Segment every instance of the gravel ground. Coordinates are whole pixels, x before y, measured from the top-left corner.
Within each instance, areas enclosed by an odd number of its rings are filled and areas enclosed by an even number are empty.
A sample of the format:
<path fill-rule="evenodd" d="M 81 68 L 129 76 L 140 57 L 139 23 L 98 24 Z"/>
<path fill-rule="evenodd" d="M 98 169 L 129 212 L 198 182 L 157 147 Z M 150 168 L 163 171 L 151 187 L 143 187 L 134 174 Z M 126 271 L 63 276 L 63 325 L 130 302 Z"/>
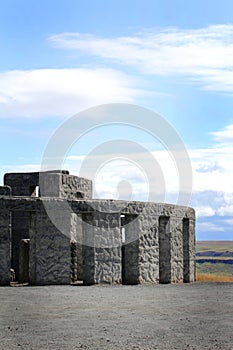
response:
<path fill-rule="evenodd" d="M 233 283 L 215 284 L 197 284 L 171 285 L 106 286 L 55 286 L 33 287 L 0 287 L 0 349 L 87 349 L 96 350 L 100 349 L 121 350 L 142 349 L 140 350 L 161 349 L 233 349 Z"/>

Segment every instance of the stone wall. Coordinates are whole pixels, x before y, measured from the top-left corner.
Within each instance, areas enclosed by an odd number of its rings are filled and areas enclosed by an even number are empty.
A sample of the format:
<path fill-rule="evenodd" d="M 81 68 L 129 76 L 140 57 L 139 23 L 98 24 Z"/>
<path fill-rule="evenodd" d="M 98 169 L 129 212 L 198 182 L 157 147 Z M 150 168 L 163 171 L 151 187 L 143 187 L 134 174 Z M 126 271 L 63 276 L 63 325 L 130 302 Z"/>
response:
<path fill-rule="evenodd" d="M 12 191 L 10 186 L 0 186 L 0 196 L 10 196 L 12 195 Z"/>
<path fill-rule="evenodd" d="M 92 181 L 87 179 L 72 175 L 69 175 L 69 172 L 65 170 L 53 170 L 55 171 L 50 171 L 30 173 L 8 173 L 4 175 L 4 185 L 9 186 L 12 190 L 12 196 L 36 196 L 36 187 L 40 187 L 37 194 L 38 196 L 47 197 L 51 197 L 62 198 L 71 200 L 84 199 L 92 199 Z M 6 191 L 6 188 L 0 188 L 0 195 L 2 191 Z"/>
<path fill-rule="evenodd" d="M 9 210 L 7 210 L 4 206 L 4 202 L 2 201 L 0 208 L 0 286 L 7 285 L 11 284 L 10 283 L 10 270 L 11 266 L 10 257 L 10 250 L 11 222 L 11 218 Z"/>
<path fill-rule="evenodd" d="M 18 280 L 19 276 L 19 251 L 20 243 L 22 239 L 29 239 L 30 214 L 30 212 L 28 211 L 21 210 L 17 211 L 13 211 L 12 214 L 12 226 L 11 247 L 11 266 L 14 270 L 15 272 L 16 280 Z"/>
<path fill-rule="evenodd" d="M 120 218 L 120 213 L 107 213 L 93 212 L 89 213 L 83 214 L 83 235 L 84 239 L 83 252 L 83 278 L 84 284 L 105 283 L 121 283 L 121 241 Z"/>
<path fill-rule="evenodd" d="M 158 218 L 155 211 L 153 206 L 147 206 L 144 215 L 140 215 L 139 220 L 139 255 L 139 282 L 142 283 L 146 282 L 157 283 L 159 280 L 159 252 L 158 229 Z M 153 221 L 151 221 L 151 217 L 153 217 Z"/>
<path fill-rule="evenodd" d="M 67 235 L 63 234 L 50 220 L 46 212 L 42 210 L 39 210 L 31 214 L 30 241 L 30 266 L 29 273 L 30 283 L 35 285 L 54 284 L 70 284 L 71 280 L 71 252 L 70 243 L 71 221 L 67 219 L 67 215 L 63 211 L 57 212 L 57 214 L 60 220 L 60 227 L 66 228 Z"/>
<path fill-rule="evenodd" d="M 169 282 L 176 283 L 183 282 L 183 260 L 184 262 L 183 256 L 184 252 L 183 251 L 183 216 L 181 217 L 177 217 L 174 212 L 173 217 L 172 215 L 170 219 L 171 235 L 171 239 L 170 243 L 171 247 L 171 281 Z"/>
<path fill-rule="evenodd" d="M 92 181 L 87 179 L 81 178 L 77 176 L 66 174 L 68 173 L 50 173 L 42 172 L 39 177 L 40 181 L 40 193 L 42 197 L 53 197 L 66 199 L 71 200 L 88 199 L 92 199 Z"/>
<path fill-rule="evenodd" d="M 12 195 L 15 196 L 31 196 L 35 190 L 36 186 L 40 185 L 39 184 L 39 174 L 40 173 L 37 172 L 33 173 L 8 173 L 4 175 L 4 185 L 10 186 L 12 190 Z"/>
<path fill-rule="evenodd" d="M 19 272 L 18 279 L 19 283 L 28 283 L 29 281 L 29 258 L 30 240 L 28 239 L 23 239 L 20 241 L 19 248 L 19 268 L 18 266 Z"/>
<path fill-rule="evenodd" d="M 196 253 L 195 248 L 196 244 L 195 233 L 195 220 L 193 215 L 189 220 L 189 227 L 188 242 L 189 240 L 187 251 L 188 249 L 188 255 L 187 253 L 186 258 L 188 261 L 188 266 L 186 276 L 184 281 L 187 282 L 193 282 L 195 281 L 196 271 Z"/>
<path fill-rule="evenodd" d="M 137 259 L 136 255 L 138 251 L 138 279 L 139 283 L 149 282 L 172 283 L 179 283 L 186 279 L 183 277 L 184 263 L 183 252 L 184 248 L 183 233 L 183 218 L 189 219 L 190 224 L 188 232 L 189 236 L 187 246 L 188 252 L 187 259 L 191 266 L 187 272 L 190 282 L 195 280 L 195 234 L 194 230 L 195 220 L 195 214 L 192 208 L 163 204 L 135 202 L 129 202 L 122 213 L 126 215 L 138 213 L 138 218 L 131 224 L 131 228 L 128 228 L 133 234 L 136 240 L 129 244 L 131 257 L 133 260 L 134 271 L 133 272 L 135 283 L 137 280 Z M 131 261 L 127 261 L 126 266 L 128 269 Z"/>
<path fill-rule="evenodd" d="M 30 245 L 30 252 L 29 256 L 30 266 L 29 274 L 31 284 L 70 284 L 72 270 L 71 241 L 76 245 L 76 251 L 73 255 L 75 273 L 73 273 L 75 280 L 82 279 L 85 284 L 104 283 L 124 283 L 128 284 L 143 283 L 168 283 L 191 282 L 195 280 L 195 217 L 193 209 L 174 205 L 138 202 L 132 202 L 108 200 L 77 200 L 67 201 L 60 198 L 45 198 L 21 197 L 1 196 L 0 201 L 1 220 L 0 225 L 0 283 L 9 283 L 10 255 L 10 212 L 17 217 L 26 212 L 28 218 Z M 44 206 L 51 208 L 56 218 L 57 228 L 45 212 Z M 122 245 L 122 229 L 124 229 L 126 242 Z M 17 237 L 25 238 L 19 233 Z M 28 232 L 26 227 L 24 233 Z"/>
<path fill-rule="evenodd" d="M 81 281 L 83 280 L 83 234 L 82 215 L 80 214 L 76 214 L 72 213 L 71 216 L 71 234 L 72 232 L 71 241 L 71 274 L 72 274 L 71 278 L 72 282 Z"/>
<path fill-rule="evenodd" d="M 186 218 L 194 225 L 194 212 L 192 208 L 180 207 L 172 205 L 136 202 L 124 202 L 100 201 L 94 201 L 94 206 L 95 212 L 87 213 L 83 217 L 84 222 L 89 223 L 85 228 L 84 236 L 86 240 L 84 270 L 84 274 L 88 275 L 87 280 L 89 284 L 93 283 L 106 282 L 106 276 L 111 276 L 108 271 L 112 270 L 112 265 L 113 259 L 108 259 L 104 260 L 109 254 L 108 250 L 95 248 L 96 239 L 105 242 L 102 244 L 108 244 L 103 240 L 109 237 L 111 230 L 106 223 L 110 223 L 114 214 L 95 213 L 102 210 L 106 206 L 111 212 L 117 211 L 117 205 L 124 208 L 118 215 L 124 215 L 124 220 L 122 220 L 122 225 L 125 229 L 126 242 L 123 245 L 122 250 L 118 250 L 118 266 L 122 264 L 122 274 L 121 279 L 123 283 L 132 284 L 149 282 L 174 283 L 178 283 L 186 280 L 183 272 L 186 267 L 184 264 L 184 251 L 183 224 L 183 219 Z M 194 226 L 189 229 L 189 237 L 187 242 L 188 252 L 188 259 L 190 266 L 187 273 L 190 282 L 195 280 L 195 245 Z M 85 200 L 81 205 L 78 210 L 90 211 L 92 204 Z M 108 281 L 119 283 L 118 272 L 115 276 L 112 271 L 112 277 L 107 277 Z M 106 273 L 102 278 L 98 265 L 105 269 Z M 106 217 L 105 224 L 102 216 Z"/>
<path fill-rule="evenodd" d="M 61 174 L 57 173 L 40 173 L 39 176 L 39 181 L 38 185 L 40 186 L 40 196 L 43 197 L 54 197 L 59 198 L 60 194 L 61 180 Z"/>
<path fill-rule="evenodd" d="M 65 174 L 61 175 L 61 183 L 59 197 L 62 198 L 66 198 L 70 200 L 89 199 L 93 198 L 92 197 L 92 181 L 87 179 L 71 175 L 63 175 Z"/>

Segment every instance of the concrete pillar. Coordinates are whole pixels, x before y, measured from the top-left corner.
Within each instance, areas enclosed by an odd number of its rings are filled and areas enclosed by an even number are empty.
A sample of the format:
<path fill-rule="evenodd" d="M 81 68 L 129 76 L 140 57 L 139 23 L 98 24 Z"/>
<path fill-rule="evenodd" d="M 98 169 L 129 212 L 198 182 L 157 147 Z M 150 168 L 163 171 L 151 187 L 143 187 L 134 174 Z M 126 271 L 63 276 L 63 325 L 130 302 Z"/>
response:
<path fill-rule="evenodd" d="M 195 282 L 196 278 L 196 250 L 195 231 L 195 220 L 194 218 L 190 218 L 189 221 L 189 282 Z"/>
<path fill-rule="evenodd" d="M 159 230 L 158 217 L 155 219 L 156 216 L 153 217 L 153 223 L 149 215 L 144 217 L 139 226 L 140 231 L 139 244 L 139 279 L 140 283 L 159 283 Z"/>
<path fill-rule="evenodd" d="M 39 210 L 31 215 L 30 236 L 29 272 L 29 278 L 30 284 L 38 285 L 61 284 L 70 284 L 71 280 L 71 250 L 70 246 L 71 224 L 71 218 L 67 213 L 61 210 L 56 210 L 57 220 L 59 228 L 52 223 L 46 212 L 42 210 Z"/>
<path fill-rule="evenodd" d="M 10 250 L 11 226 L 11 218 L 10 211 L 5 209 L 0 209 L 0 285 L 2 286 L 6 285 L 10 285 L 10 269 L 11 267 Z"/>
<path fill-rule="evenodd" d="M 182 227 L 183 223 L 182 218 L 177 217 L 175 216 L 171 216 L 170 219 L 170 227 L 171 235 L 170 239 L 171 239 L 170 245 L 171 249 L 171 282 L 174 283 L 182 283 L 183 281 L 183 232 Z"/>
<path fill-rule="evenodd" d="M 71 267 L 72 271 L 71 272 L 72 276 L 71 278 L 72 282 L 81 281 L 83 280 L 83 241 L 82 220 L 82 215 L 73 213 L 71 215 Z"/>
<path fill-rule="evenodd" d="M 84 239 L 83 254 L 83 281 L 86 285 L 98 283 L 121 283 L 121 241 L 120 218 L 120 214 L 110 213 L 92 212 L 94 213 L 88 213 L 83 215 L 83 235 Z"/>
<path fill-rule="evenodd" d="M 183 218 L 182 223 L 184 224 L 182 225 L 183 231 L 183 281 L 186 282 L 194 282 L 195 280 L 195 232 L 194 234 L 195 226 L 195 221 L 192 219 L 187 218 Z"/>

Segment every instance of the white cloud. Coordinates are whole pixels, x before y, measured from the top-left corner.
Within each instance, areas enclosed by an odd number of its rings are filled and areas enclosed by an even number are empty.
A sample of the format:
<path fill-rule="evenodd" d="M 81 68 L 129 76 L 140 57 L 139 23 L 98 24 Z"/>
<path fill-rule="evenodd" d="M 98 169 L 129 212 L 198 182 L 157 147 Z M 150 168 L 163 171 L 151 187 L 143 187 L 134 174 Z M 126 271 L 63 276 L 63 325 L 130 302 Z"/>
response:
<path fill-rule="evenodd" d="M 231 219 L 227 219 L 223 220 L 223 223 L 225 223 L 229 225 L 233 226 L 233 218 Z"/>
<path fill-rule="evenodd" d="M 165 185 L 164 189 L 158 174 L 158 170 L 155 163 L 145 154 L 124 154 L 129 161 L 134 161 L 134 165 L 140 164 L 144 171 L 139 178 L 134 166 L 129 162 L 123 164 L 117 160 L 117 149 L 115 154 L 108 154 L 108 157 L 111 161 L 106 168 L 105 163 L 106 155 L 98 155 L 98 159 L 97 163 L 104 165 L 98 176 L 98 196 L 108 198 L 118 198 L 117 185 L 123 180 L 127 181 L 131 184 L 134 200 L 147 200 L 149 192 L 151 199 L 156 201 L 156 197 L 161 196 L 161 188 L 165 193 L 165 201 L 176 203 L 178 198 L 179 188 L 179 178 L 176 166 L 166 150 L 151 151 L 151 154 L 160 167 Z M 233 175 L 233 169 L 232 158 L 233 150 L 228 147 L 222 147 L 220 148 L 216 146 L 210 149 L 201 149 L 189 150 L 190 159 L 193 170 L 193 181 L 192 196 L 190 204 L 196 209 L 197 218 L 206 217 L 229 215 L 233 215 L 233 209 L 232 205 L 233 199 L 232 181 Z M 65 167 L 78 174 L 81 162 L 85 160 L 85 156 L 81 156 L 75 157 L 74 155 L 68 157 Z M 182 177 L 182 168 L 180 174 Z M 96 158 L 93 162 L 95 165 Z"/>
<path fill-rule="evenodd" d="M 199 223 L 197 228 L 199 231 L 206 232 L 224 232 L 224 227 L 218 225 L 214 223 L 204 222 L 200 223 Z"/>
<path fill-rule="evenodd" d="M 217 215 L 229 215 L 232 211 L 231 207 L 233 200 L 232 180 L 233 176 L 233 164 L 232 160 L 233 146 L 217 143 L 212 148 L 192 149 L 188 151 L 193 171 L 193 183 L 191 204 L 196 209 L 198 217 L 205 217 Z M 167 150 L 149 151 L 152 157 L 148 157 L 146 153 L 138 154 L 127 154 L 127 149 L 125 155 L 127 159 L 135 161 L 135 163 L 140 163 L 141 167 L 145 170 L 145 175 L 149 176 L 149 181 L 145 178 L 150 187 L 146 189 L 138 179 L 133 168 L 126 164 L 124 165 L 124 169 L 118 165 L 114 164 L 110 167 L 104 169 L 100 183 L 98 193 L 101 198 L 103 192 L 105 197 L 117 198 L 113 194 L 116 189 L 118 179 L 124 180 L 124 174 L 130 174 L 130 182 L 133 187 L 136 200 L 144 200 L 146 191 L 153 195 L 152 190 L 157 196 L 161 188 L 166 193 L 165 200 L 176 203 L 178 196 L 180 183 L 179 182 L 179 174 L 176 165 Z M 85 159 L 85 156 L 77 158 L 74 156 L 68 158 L 67 168 L 72 167 L 72 163 L 77 166 L 77 161 Z M 114 160 L 118 157 L 117 150 L 115 154 L 108 154 L 108 159 Z M 159 177 L 159 167 L 166 187 L 164 189 L 162 183 Z M 100 158 L 98 164 L 104 164 L 105 158 L 105 154 L 102 160 Z M 114 177 L 115 186 L 111 186 L 111 180 Z M 185 176 L 180 168 L 180 175 Z"/>
<path fill-rule="evenodd" d="M 111 62 L 134 67 L 143 73 L 159 75 L 175 75 L 179 74 L 189 76 L 193 80 L 198 81 L 205 89 L 218 91 L 233 92 L 233 24 L 226 24 L 224 25 L 214 25 L 199 29 L 189 29 L 168 28 L 161 30 L 155 30 L 145 31 L 133 36 L 117 37 L 97 37 L 91 34 L 73 33 L 63 33 L 52 36 L 48 39 L 53 46 L 66 49 L 71 49 L 103 59 L 109 59 Z"/>
<path fill-rule="evenodd" d="M 161 192 L 166 191 L 165 201 L 176 203 L 179 190 L 179 179 L 177 170 L 173 160 L 167 150 L 163 150 L 151 151 L 150 157 L 145 153 L 129 153 L 126 148 L 123 160 L 119 158 L 118 150 L 110 150 L 106 149 L 106 154 L 99 154 L 94 156 L 93 162 L 87 164 L 91 164 L 91 173 L 95 175 L 96 187 L 98 197 L 111 198 L 117 198 L 137 200 L 154 200 L 161 196 Z M 196 208 L 197 218 L 220 216 L 233 216 L 233 191 L 232 187 L 233 169 L 233 164 L 232 160 L 233 146 L 217 143 L 214 147 L 207 149 L 197 149 L 189 150 L 189 155 L 193 170 L 193 188 L 192 197 L 190 205 Z M 72 148 L 64 161 L 63 167 L 74 174 L 79 175 L 79 171 L 82 166 L 82 162 L 86 162 L 86 155 L 72 153 Z M 1 173 L 12 171 L 35 171 L 39 169 L 39 165 L 28 164 L 17 166 L 6 166 L 1 168 Z M 158 176 L 159 172 L 156 164 L 156 160 L 160 168 L 165 185 L 163 189 L 161 180 Z M 126 180 L 128 184 L 126 189 L 121 185 L 126 185 Z M 87 169 L 87 178 L 90 173 L 89 169 Z"/>
<path fill-rule="evenodd" d="M 51 36 L 48 40 L 56 47 L 77 50 L 86 54 L 95 56 L 95 63 L 100 59 L 102 65 L 108 66 L 107 59 L 110 63 L 133 67 L 142 74 L 169 75 L 185 75 L 194 82 L 198 82 L 206 89 L 229 92 L 233 92 L 233 25 L 217 25 L 195 30 L 185 30 L 174 28 L 168 28 L 164 30 L 154 30 L 142 32 L 134 36 L 110 38 L 78 33 L 63 33 Z M 35 117 L 39 118 L 50 116 L 68 117 L 83 109 L 99 104 L 115 102 L 137 103 L 141 97 L 150 96 L 156 94 L 140 88 L 144 81 L 123 73 L 119 70 L 111 69 L 71 68 L 73 69 L 43 69 L 10 71 L 0 73 L 0 117 Z M 229 142 L 232 138 L 233 127 L 232 125 L 223 130 L 212 133 L 216 140 Z"/>
<path fill-rule="evenodd" d="M 193 170 L 194 174 L 194 191 L 207 191 L 209 190 L 219 192 L 224 192 L 226 193 L 231 192 L 232 185 L 233 167 L 232 157 L 233 151 L 233 147 L 231 146 L 217 144 L 211 148 L 190 150 L 189 153 L 192 163 Z"/>
<path fill-rule="evenodd" d="M 167 195 L 172 192 L 175 202 L 179 191 L 179 181 L 176 167 L 167 150 L 161 151 L 156 151 L 145 153 L 131 153 L 126 149 L 123 155 L 117 152 L 110 154 L 106 148 L 106 154 L 100 154 L 92 156 L 81 156 L 69 155 L 64 162 L 64 166 L 73 172 L 78 175 L 80 168 L 83 172 L 82 176 L 92 178 L 96 186 L 96 195 L 100 198 L 118 198 L 123 199 L 128 198 L 118 186 L 122 187 L 122 181 L 127 182 L 132 191 L 132 200 L 153 201 L 164 201 Z M 88 166 L 86 169 L 85 161 Z M 84 161 L 84 167 L 81 166 Z"/>
<path fill-rule="evenodd" d="M 141 96 L 147 92 L 134 88 L 137 84 L 135 79 L 128 76 L 118 71 L 110 69 L 37 69 L 39 70 L 19 71 L 12 71 L 0 73 L 0 117 L 40 117 L 54 116 L 65 117 L 70 116 L 83 109 L 99 104 L 117 102 L 134 103 L 138 96 Z"/>
<path fill-rule="evenodd" d="M 223 143 L 232 143 L 233 145 L 233 125 L 227 125 L 223 130 L 212 132 L 210 132 L 210 135 L 212 135 L 215 141 Z"/>
<path fill-rule="evenodd" d="M 210 217 L 215 215 L 215 211 L 212 207 L 208 206 L 207 207 L 201 206 L 196 208 L 196 216 L 199 217 Z"/>
<path fill-rule="evenodd" d="M 226 204 L 222 205 L 222 206 L 218 208 L 218 215 L 221 216 L 233 216 L 233 205 L 229 205 Z"/>

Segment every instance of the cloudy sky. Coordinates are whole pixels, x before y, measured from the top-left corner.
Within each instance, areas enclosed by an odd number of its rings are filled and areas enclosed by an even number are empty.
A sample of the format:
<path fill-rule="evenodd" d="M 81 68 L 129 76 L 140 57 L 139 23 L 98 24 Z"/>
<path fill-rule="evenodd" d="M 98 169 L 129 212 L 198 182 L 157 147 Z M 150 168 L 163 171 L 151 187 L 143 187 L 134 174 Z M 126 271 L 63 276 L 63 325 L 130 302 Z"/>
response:
<path fill-rule="evenodd" d="M 233 41 L 233 4 L 231 0 L 209 0 L 192 2 L 180 0 L 85 0 L 41 0 L 1 1 L 0 22 L 0 115 L 1 130 L 0 147 L 1 151 L 0 166 L 1 183 L 4 172 L 17 171 L 31 171 L 40 170 L 44 152 L 56 129 L 73 115 L 93 106 L 111 103 L 135 104 L 149 109 L 159 114 L 181 138 L 187 150 L 193 171 L 191 205 L 195 207 L 197 215 L 197 238 L 202 240 L 215 239 L 233 239 Z M 89 130 L 70 147 L 63 161 L 64 167 L 79 175 L 83 162 L 95 155 L 99 160 L 94 172 L 95 197 L 149 200 L 151 191 L 150 180 L 161 195 L 161 188 L 156 187 L 157 167 L 162 174 L 166 201 L 176 203 L 179 184 L 177 165 L 165 145 L 159 141 L 160 129 L 155 137 L 146 130 L 140 130 L 131 125 L 106 124 Z M 143 148 L 126 148 L 125 154 L 120 153 L 115 139 L 128 146 L 127 140 Z M 94 151 L 97 147 L 97 156 Z"/>

